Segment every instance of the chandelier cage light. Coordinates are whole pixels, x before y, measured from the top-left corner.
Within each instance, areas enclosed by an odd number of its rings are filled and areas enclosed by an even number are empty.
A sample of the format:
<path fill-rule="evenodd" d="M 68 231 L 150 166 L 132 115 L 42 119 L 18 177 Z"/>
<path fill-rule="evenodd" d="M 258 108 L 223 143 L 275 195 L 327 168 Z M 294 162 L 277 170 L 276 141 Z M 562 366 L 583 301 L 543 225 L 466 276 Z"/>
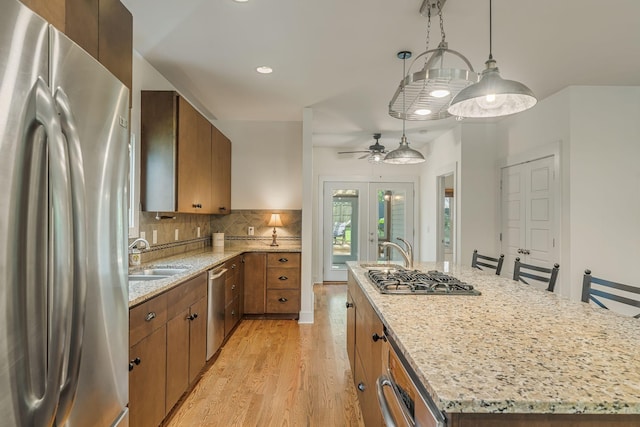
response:
<path fill-rule="evenodd" d="M 425 162 L 425 158 L 420 152 L 409 147 L 405 132 L 405 127 L 406 121 L 402 117 L 403 131 L 399 147 L 386 154 L 383 161 L 384 163 L 405 165 L 406 164 L 415 164 Z M 403 77 L 406 73 L 406 59 L 411 58 L 411 52 L 407 51 L 402 51 L 397 54 L 398 58 L 403 60 Z M 402 102 L 404 112 L 405 97 L 403 91 Z"/>
<path fill-rule="evenodd" d="M 529 88 L 520 82 L 502 79 L 492 53 L 492 1 L 489 0 L 489 59 L 485 62 L 486 68 L 482 73 L 480 81 L 460 91 L 451 102 L 447 112 L 455 116 L 469 118 L 485 118 L 505 116 L 523 111 L 532 107 L 537 103 L 537 99 Z"/>
<path fill-rule="evenodd" d="M 442 8 L 446 0 L 424 0 L 420 11 L 427 16 L 426 50 L 413 60 L 395 92 L 389 104 L 389 114 L 394 118 L 420 121 L 444 119 L 452 115 L 448 110 L 451 100 L 463 89 L 477 82 L 478 76 L 471 64 L 462 54 L 454 50 L 449 49 L 446 41 L 442 13 Z M 441 40 L 437 48 L 429 50 L 432 9 L 436 9 L 439 17 Z M 423 64 L 422 69 L 416 72 L 412 72 L 412 68 L 419 63 Z"/>

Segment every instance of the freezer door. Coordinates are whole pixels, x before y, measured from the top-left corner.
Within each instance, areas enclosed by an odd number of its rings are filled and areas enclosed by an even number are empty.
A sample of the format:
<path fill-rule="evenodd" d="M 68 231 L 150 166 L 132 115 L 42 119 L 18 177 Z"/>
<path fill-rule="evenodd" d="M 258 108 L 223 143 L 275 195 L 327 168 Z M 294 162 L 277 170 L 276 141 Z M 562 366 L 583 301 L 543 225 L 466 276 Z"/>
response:
<path fill-rule="evenodd" d="M 0 227 L 0 424 L 14 426 L 35 423 L 51 423 L 57 401 L 56 388 L 46 386 L 47 368 L 47 327 L 48 319 L 46 290 L 47 272 L 47 206 L 48 200 L 47 189 L 46 140 L 44 128 L 35 117 L 37 112 L 42 117 L 41 103 L 44 99 L 48 77 L 48 36 L 46 23 L 16 0 L 0 0 L 0 110 Z M 47 103 L 51 114 L 50 99 Z"/>
<path fill-rule="evenodd" d="M 69 325 L 68 351 L 57 420 L 57 425 L 111 427 L 124 411 L 128 401 L 128 350 L 127 211 L 129 91 L 126 87 L 88 54 L 65 36 L 51 27 L 50 32 L 50 84 L 61 115 L 62 126 L 69 148 L 72 181 L 74 213 L 74 245 L 75 250 L 73 319 Z M 79 194 L 78 179 L 83 179 L 84 194 Z M 77 249 L 83 245 L 85 249 L 79 253 Z M 83 274 L 87 282 L 82 283 Z"/>

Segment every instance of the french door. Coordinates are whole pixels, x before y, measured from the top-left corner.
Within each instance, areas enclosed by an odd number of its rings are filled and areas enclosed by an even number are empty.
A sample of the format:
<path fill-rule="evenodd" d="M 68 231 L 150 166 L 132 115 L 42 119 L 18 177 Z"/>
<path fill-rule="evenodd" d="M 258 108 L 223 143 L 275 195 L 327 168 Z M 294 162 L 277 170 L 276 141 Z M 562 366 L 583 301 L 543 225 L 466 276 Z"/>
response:
<path fill-rule="evenodd" d="M 413 244 L 414 216 L 414 196 L 413 183 L 326 182 L 325 181 L 323 201 L 323 281 L 346 281 L 347 276 L 346 261 L 403 260 L 396 250 L 380 251 L 379 244 L 385 241 L 399 242 L 396 237 L 402 237 Z"/>

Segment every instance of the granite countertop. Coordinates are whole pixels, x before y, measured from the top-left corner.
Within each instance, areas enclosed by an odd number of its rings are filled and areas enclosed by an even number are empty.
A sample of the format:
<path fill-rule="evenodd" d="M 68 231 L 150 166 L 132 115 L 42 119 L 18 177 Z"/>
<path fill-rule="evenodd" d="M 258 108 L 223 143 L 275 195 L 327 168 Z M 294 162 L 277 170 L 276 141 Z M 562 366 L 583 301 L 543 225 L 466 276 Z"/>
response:
<path fill-rule="evenodd" d="M 384 295 L 379 293 L 365 276 L 366 270 L 353 262 L 347 262 L 349 267 L 391 335 L 440 410 L 451 413 L 549 413 L 640 414 L 640 320 L 623 316 L 495 275 L 463 266 L 452 266 L 449 274 L 472 285 L 483 294 L 476 296 Z M 443 264 L 417 263 L 414 269 L 443 271 Z"/>
<path fill-rule="evenodd" d="M 226 243 L 224 248 L 207 247 L 197 250 L 143 264 L 129 269 L 129 273 L 153 267 L 163 267 L 186 268 L 185 271 L 166 278 L 149 281 L 129 280 L 129 308 L 133 307 L 176 286 L 177 285 L 229 260 L 237 255 L 248 252 L 301 252 L 300 245 L 293 245 L 281 244 L 277 247 L 256 243 L 234 243 Z"/>

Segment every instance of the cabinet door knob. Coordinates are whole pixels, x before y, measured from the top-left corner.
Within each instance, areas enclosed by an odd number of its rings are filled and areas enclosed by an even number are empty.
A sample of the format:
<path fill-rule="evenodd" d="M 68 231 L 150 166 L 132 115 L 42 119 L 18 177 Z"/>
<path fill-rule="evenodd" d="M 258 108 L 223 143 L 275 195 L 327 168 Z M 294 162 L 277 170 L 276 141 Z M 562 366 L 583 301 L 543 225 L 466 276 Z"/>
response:
<path fill-rule="evenodd" d="M 194 313 L 194 314 L 187 316 L 187 320 L 193 321 L 194 320 L 197 318 L 198 318 L 198 313 Z"/>
<path fill-rule="evenodd" d="M 235 310 L 232 310 L 231 315 L 234 316 L 235 316 Z"/>
<path fill-rule="evenodd" d="M 363 392 L 365 391 L 366 387 L 361 381 L 357 386 L 358 390 L 359 390 Z"/>
<path fill-rule="evenodd" d="M 282 297 L 278 299 L 279 302 L 284 303 L 288 301 L 288 299 L 283 297 Z"/>
<path fill-rule="evenodd" d="M 372 340 L 375 342 L 376 342 L 382 339 L 382 340 L 386 342 L 387 341 L 386 336 L 382 335 L 383 336 L 376 334 L 378 333 L 374 333 L 372 336 Z"/>
<path fill-rule="evenodd" d="M 280 276 L 278 279 L 282 281 L 288 280 L 288 277 L 286 276 Z"/>
<path fill-rule="evenodd" d="M 235 290 L 236 286 L 234 283 L 231 287 L 232 290 Z"/>
<path fill-rule="evenodd" d="M 145 321 L 149 322 L 155 318 L 156 318 L 156 313 L 154 312 L 149 312 L 145 317 Z"/>
<path fill-rule="evenodd" d="M 351 308 L 355 305 L 352 303 L 347 301 L 346 304 L 346 308 L 349 309 L 347 308 Z"/>
<path fill-rule="evenodd" d="M 141 361 L 142 360 L 138 357 L 133 360 L 129 362 L 129 371 L 131 371 L 134 369 L 135 365 L 140 365 Z"/>
<path fill-rule="evenodd" d="M 283 257 L 282 259 L 281 257 L 278 261 L 282 263 L 288 262 L 288 259 Z"/>

